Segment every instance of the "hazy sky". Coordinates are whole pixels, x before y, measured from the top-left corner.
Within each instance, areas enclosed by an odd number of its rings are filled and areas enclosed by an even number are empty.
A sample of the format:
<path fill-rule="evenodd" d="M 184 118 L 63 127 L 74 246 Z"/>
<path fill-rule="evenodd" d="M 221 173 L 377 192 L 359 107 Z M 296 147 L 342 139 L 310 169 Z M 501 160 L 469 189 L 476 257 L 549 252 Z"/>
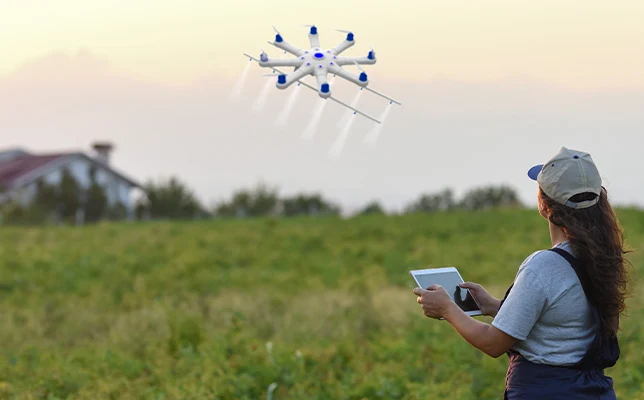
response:
<path fill-rule="evenodd" d="M 644 2 L 637 0 L 615 2 L 597 1 L 415 1 L 375 3 L 371 1 L 288 2 L 284 1 L 152 1 L 8 0 L 0 4 L 0 147 L 23 146 L 36 151 L 88 147 L 93 139 L 115 141 L 114 165 L 139 180 L 175 173 L 191 183 L 205 202 L 228 196 L 234 188 L 253 185 L 259 178 L 280 186 L 283 193 L 320 190 L 351 208 L 377 198 L 391 208 L 398 208 L 421 192 L 453 187 L 457 192 L 484 183 L 508 183 L 518 188 L 526 202 L 534 199 L 535 187 L 524 175 L 528 167 L 553 155 L 561 145 L 592 152 L 616 201 L 644 204 L 639 150 L 644 142 Z M 346 55 L 364 55 L 372 44 L 377 52 L 378 64 L 366 67 L 374 87 L 404 102 L 391 110 L 376 146 L 360 144 L 374 124 L 357 117 L 340 158 L 332 159 L 326 154 L 339 133 L 336 123 L 344 111 L 335 104 L 327 104 L 315 138 L 306 141 L 300 137 L 319 101 L 314 92 L 303 89 L 286 128 L 273 124 L 290 93 L 271 90 L 263 114 L 252 113 L 252 103 L 268 78 L 259 76 L 265 71 L 253 64 L 240 103 L 231 103 L 227 97 L 248 62 L 240 53 L 258 54 L 262 48 L 274 57 L 287 57 L 266 42 L 274 38 L 274 24 L 293 45 L 308 46 L 307 29 L 303 24 L 317 24 L 323 46 L 334 47 L 345 35 L 332 29 L 353 30 L 357 44 Z M 378 117 L 387 103 L 365 93 L 358 106 Z M 357 89 L 341 81 L 333 89 L 342 100 L 350 101 Z"/>

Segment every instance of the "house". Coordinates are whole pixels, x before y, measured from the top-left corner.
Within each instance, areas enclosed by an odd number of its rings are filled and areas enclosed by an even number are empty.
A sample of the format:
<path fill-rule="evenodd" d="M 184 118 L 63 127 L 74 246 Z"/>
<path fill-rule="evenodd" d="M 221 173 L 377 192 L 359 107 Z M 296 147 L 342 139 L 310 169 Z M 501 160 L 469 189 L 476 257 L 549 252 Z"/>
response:
<path fill-rule="evenodd" d="M 142 186 L 138 183 L 115 169 L 110 163 L 110 156 L 113 146 L 108 143 L 95 143 L 93 146 L 94 154 L 88 155 L 83 152 L 62 152 L 43 154 L 34 154 L 21 149 L 0 150 L 0 203 L 15 202 L 23 206 L 30 204 L 36 193 L 37 186 L 39 181 L 56 186 L 60 181 L 63 172 L 66 168 L 75 179 L 79 186 L 86 189 L 91 185 L 93 175 L 96 183 L 102 187 L 107 198 L 108 207 L 120 204 L 124 206 L 130 219 L 134 216 L 135 206 L 135 200 L 133 195 L 142 191 Z"/>

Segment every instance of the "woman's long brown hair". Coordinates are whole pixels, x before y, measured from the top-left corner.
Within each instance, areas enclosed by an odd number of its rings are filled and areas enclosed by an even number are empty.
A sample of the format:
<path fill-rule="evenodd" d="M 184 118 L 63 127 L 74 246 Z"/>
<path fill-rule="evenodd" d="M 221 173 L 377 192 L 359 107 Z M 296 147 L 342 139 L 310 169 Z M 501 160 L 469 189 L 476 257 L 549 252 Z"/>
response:
<path fill-rule="evenodd" d="M 615 213 L 609 202 L 606 189 L 602 187 L 599 202 L 593 206 L 582 209 L 575 209 L 559 204 L 551 199 L 539 188 L 539 193 L 544 211 L 549 212 L 549 219 L 551 223 L 561 228 L 567 237 L 575 257 L 579 260 L 583 270 L 584 287 L 589 301 L 597 307 L 602 323 L 602 336 L 606 338 L 614 336 L 619 329 L 619 316 L 626 309 L 625 300 L 628 290 L 628 277 L 624 255 L 629 252 L 624 247 L 623 232 L 620 226 Z M 595 198 L 595 194 L 589 193 L 575 196 L 570 201 L 578 202 Z"/>

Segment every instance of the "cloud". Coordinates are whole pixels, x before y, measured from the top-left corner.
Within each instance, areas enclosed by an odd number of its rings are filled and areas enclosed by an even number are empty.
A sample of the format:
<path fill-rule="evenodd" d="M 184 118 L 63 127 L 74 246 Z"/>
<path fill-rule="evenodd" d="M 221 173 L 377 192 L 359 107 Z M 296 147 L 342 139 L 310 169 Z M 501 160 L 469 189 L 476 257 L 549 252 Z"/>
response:
<path fill-rule="evenodd" d="M 254 114 L 252 104 L 268 78 L 259 76 L 266 72 L 253 64 L 239 102 L 230 102 L 229 95 L 235 83 L 213 74 L 180 87 L 132 77 L 112 69 L 108 62 L 86 50 L 76 54 L 54 53 L 32 62 L 0 80 L 0 124 L 3 128 L 1 147 L 17 145 L 38 151 L 61 149 L 87 149 L 93 140 L 111 140 L 117 145 L 113 160 L 117 168 L 139 180 L 175 174 L 188 182 L 206 203 L 229 196 L 234 189 L 255 184 L 260 179 L 279 185 L 282 193 L 320 191 L 351 209 L 378 198 L 390 209 L 399 208 L 422 192 L 451 187 L 458 193 L 484 183 L 508 183 L 519 189 L 525 202 L 534 200 L 535 186 L 524 177 L 528 167 L 555 153 L 561 145 L 590 151 L 598 163 L 615 201 L 633 203 L 644 197 L 644 189 L 631 184 L 641 179 L 636 173 L 644 127 L 644 88 L 577 91 L 520 78 L 484 83 L 435 80 L 419 83 L 374 76 L 373 87 L 403 102 L 392 109 L 374 148 L 361 143 L 375 125 L 359 116 L 353 124 L 340 158 L 330 158 L 327 153 L 340 132 L 336 122 L 347 112 L 335 103 L 327 104 L 313 140 L 306 140 L 301 137 L 320 99 L 311 91 L 303 88 L 286 127 L 275 126 L 275 120 L 291 92 L 271 88 L 263 113 Z M 357 107 L 377 117 L 383 112 L 388 102 L 366 92 Z M 339 80 L 333 88 L 334 95 L 349 102 L 357 88 Z"/>

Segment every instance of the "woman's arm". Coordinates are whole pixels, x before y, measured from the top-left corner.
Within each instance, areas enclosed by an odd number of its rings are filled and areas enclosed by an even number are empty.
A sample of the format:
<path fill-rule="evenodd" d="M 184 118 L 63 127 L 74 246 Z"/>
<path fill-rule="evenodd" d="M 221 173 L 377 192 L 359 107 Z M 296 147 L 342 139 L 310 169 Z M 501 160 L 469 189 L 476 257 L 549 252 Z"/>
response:
<path fill-rule="evenodd" d="M 491 325 L 477 320 L 468 315 L 459 307 L 455 303 L 451 302 L 448 306 L 443 316 L 460 335 L 470 344 L 491 357 L 496 358 L 506 353 L 517 340 L 511 336 L 503 332 Z"/>
<path fill-rule="evenodd" d="M 418 297 L 417 302 L 421 304 L 425 315 L 432 318 L 445 318 L 460 335 L 470 344 L 491 357 L 497 358 L 509 350 L 512 345 L 518 340 L 493 326 L 476 320 L 464 312 L 451 298 L 445 289 L 438 285 L 434 285 L 426 290 L 419 288 L 415 288 L 414 292 Z"/>

